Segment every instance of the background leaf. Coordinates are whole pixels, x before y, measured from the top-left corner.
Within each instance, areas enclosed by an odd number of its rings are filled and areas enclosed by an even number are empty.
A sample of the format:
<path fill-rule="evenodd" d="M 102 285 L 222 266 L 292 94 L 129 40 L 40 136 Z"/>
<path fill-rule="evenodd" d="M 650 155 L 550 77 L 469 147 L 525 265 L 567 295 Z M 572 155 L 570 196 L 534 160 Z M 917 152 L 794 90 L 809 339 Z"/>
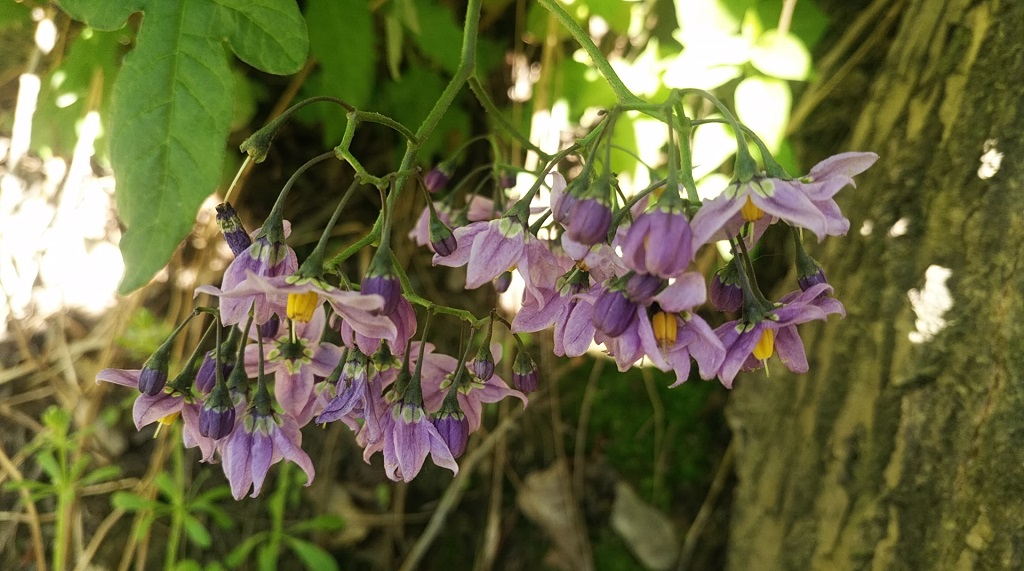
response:
<path fill-rule="evenodd" d="M 58 5 L 73 18 L 100 30 L 109 31 L 117 30 L 123 26 L 130 15 L 138 11 L 143 10 L 147 0 L 127 0 L 119 1 L 97 0 L 60 0 Z"/>
<path fill-rule="evenodd" d="M 125 294 L 145 284 L 166 262 L 193 225 L 195 214 L 203 199 L 213 191 L 218 181 L 231 117 L 233 89 L 232 78 L 220 40 L 211 36 L 217 7 L 203 0 L 161 0 L 149 6 L 133 52 L 126 57 L 114 89 L 111 113 L 111 159 L 117 181 L 117 206 L 127 229 L 120 242 L 127 269 L 119 290 Z"/>
<path fill-rule="evenodd" d="M 237 56 L 248 64 L 267 72 L 282 75 L 298 72 L 305 62 L 310 47 L 305 22 L 293 0 L 214 0 L 223 8 L 228 21 L 228 40 Z"/>

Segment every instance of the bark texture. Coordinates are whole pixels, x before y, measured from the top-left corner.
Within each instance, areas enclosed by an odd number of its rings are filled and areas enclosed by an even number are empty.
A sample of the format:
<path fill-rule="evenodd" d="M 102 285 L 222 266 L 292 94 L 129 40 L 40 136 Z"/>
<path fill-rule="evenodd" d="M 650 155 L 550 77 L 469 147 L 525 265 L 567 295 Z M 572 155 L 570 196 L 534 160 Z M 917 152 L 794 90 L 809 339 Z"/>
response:
<path fill-rule="evenodd" d="M 846 148 L 877 151 L 882 160 L 858 180 L 860 188 L 843 190 L 838 201 L 853 224 L 847 238 L 832 238 L 815 251 L 848 311 L 848 318 L 802 328 L 811 370 L 807 375 L 791 376 L 776 360 L 767 379 L 760 372 L 739 379 L 729 414 L 735 436 L 738 478 L 727 565 L 734 570 L 876 569 L 1024 569 L 1024 177 L 1024 2 L 1009 0 L 908 0 L 889 51 L 865 97 L 867 101 Z M 943 270 L 949 270 L 945 284 L 953 306 L 929 326 L 927 304 L 916 307 L 911 299 L 931 299 Z M 990 151 L 1004 155 L 995 175 L 980 168 L 995 157 Z"/>

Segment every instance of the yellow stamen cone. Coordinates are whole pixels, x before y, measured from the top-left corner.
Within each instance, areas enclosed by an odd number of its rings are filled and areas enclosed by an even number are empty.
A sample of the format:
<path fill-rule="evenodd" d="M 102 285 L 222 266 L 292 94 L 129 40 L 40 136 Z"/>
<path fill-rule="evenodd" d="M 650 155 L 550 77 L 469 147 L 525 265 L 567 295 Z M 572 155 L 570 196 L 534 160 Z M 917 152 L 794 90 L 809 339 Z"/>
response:
<path fill-rule="evenodd" d="M 316 292 L 310 291 L 302 293 L 289 293 L 287 303 L 287 316 L 294 321 L 305 323 L 309 322 L 312 318 L 314 312 L 318 305 L 319 300 L 319 296 Z"/>
<path fill-rule="evenodd" d="M 664 352 L 668 347 L 672 346 L 676 343 L 678 323 L 674 316 L 663 311 L 659 311 L 652 316 L 651 321 L 655 339 Z"/>
<path fill-rule="evenodd" d="M 748 196 L 745 203 L 741 209 L 741 213 L 745 221 L 752 222 L 759 220 L 765 215 L 764 211 L 754 204 L 749 196 Z"/>
<path fill-rule="evenodd" d="M 764 329 L 761 337 L 757 344 L 753 350 L 753 356 L 760 361 L 764 361 L 772 356 L 774 349 L 774 330 L 770 329 Z"/>

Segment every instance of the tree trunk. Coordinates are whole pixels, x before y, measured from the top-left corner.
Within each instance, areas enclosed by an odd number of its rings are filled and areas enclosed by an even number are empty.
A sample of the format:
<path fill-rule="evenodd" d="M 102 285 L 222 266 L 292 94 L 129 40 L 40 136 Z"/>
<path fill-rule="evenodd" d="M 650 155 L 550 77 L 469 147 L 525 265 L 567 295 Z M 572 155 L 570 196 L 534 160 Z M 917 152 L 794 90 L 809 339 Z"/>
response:
<path fill-rule="evenodd" d="M 770 379 L 759 373 L 740 378 L 728 415 L 735 434 L 738 479 L 727 563 L 736 571 L 771 569 L 1024 569 L 1024 270 L 1021 266 L 1024 224 L 1024 2 L 1013 0 L 908 0 L 888 53 L 865 97 L 866 102 L 846 149 L 878 151 L 881 161 L 837 197 L 852 225 L 846 238 L 831 238 L 816 252 L 849 316 L 801 328 L 811 368 L 807 375 L 791 375 L 774 359 Z"/>

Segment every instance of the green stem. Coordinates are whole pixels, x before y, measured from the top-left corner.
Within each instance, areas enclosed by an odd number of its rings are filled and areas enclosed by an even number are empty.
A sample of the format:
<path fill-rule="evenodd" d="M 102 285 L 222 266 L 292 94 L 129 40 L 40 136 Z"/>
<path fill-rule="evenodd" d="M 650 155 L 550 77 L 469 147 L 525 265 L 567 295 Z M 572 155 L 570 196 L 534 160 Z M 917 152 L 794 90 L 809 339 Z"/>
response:
<path fill-rule="evenodd" d="M 184 497 L 187 487 L 184 481 L 184 471 L 183 448 L 179 446 L 173 446 L 173 457 L 175 482 L 178 486 L 179 494 L 175 494 L 172 499 L 171 514 L 171 524 L 167 544 L 164 567 L 166 571 L 171 571 L 175 568 L 177 555 L 183 530 L 186 508 L 184 504 Z"/>
<path fill-rule="evenodd" d="M 311 277 L 320 277 L 323 273 L 323 259 L 327 243 L 333 228 L 345 207 L 347 203 L 353 195 L 355 190 L 359 185 L 358 179 L 354 179 L 350 186 L 345 192 L 327 224 L 316 246 L 313 251 L 304 262 L 298 273 Z"/>
<path fill-rule="evenodd" d="M 328 151 L 309 160 L 298 168 L 286 182 L 263 226 L 262 235 L 266 235 L 272 242 L 279 242 L 284 240 L 284 235 L 276 236 L 271 233 L 283 232 L 283 226 L 282 222 L 284 203 L 291 189 L 302 174 L 307 170 L 318 163 L 335 156 L 334 151 Z"/>
<path fill-rule="evenodd" d="M 471 76 L 468 81 L 470 87 L 477 99 L 494 120 L 496 125 L 507 134 L 513 138 L 525 148 L 535 153 L 545 161 L 550 160 L 551 155 L 545 152 L 534 144 L 516 128 L 512 124 L 496 106 L 490 98 L 483 86 L 475 76 Z"/>
<path fill-rule="evenodd" d="M 392 261 L 402 287 L 404 297 L 411 303 L 415 304 L 424 308 L 433 313 L 450 315 L 460 319 L 469 323 L 472 327 L 479 328 L 484 321 L 489 318 L 477 318 L 472 312 L 440 305 L 432 302 L 416 294 L 403 267 L 398 263 L 397 259 L 392 252 Z"/>
<path fill-rule="evenodd" d="M 747 148 L 742 127 L 736 118 L 720 100 L 710 93 L 704 90 L 693 88 L 678 89 L 678 94 L 695 94 L 711 102 L 719 111 L 733 129 L 737 145 L 737 154 L 735 166 L 735 175 L 737 179 L 743 182 L 749 181 L 756 174 L 757 166 Z"/>
<path fill-rule="evenodd" d="M 588 33 L 580 27 L 572 17 L 554 0 L 538 0 L 539 4 L 552 13 L 588 54 L 599 71 L 604 77 L 614 92 L 619 103 L 626 104 L 643 104 L 644 101 L 632 93 L 620 79 L 610 64 L 591 39 Z"/>
<path fill-rule="evenodd" d="M 402 124 L 386 116 L 376 112 L 359 110 L 353 110 L 348 115 L 351 121 L 377 123 L 391 128 L 403 135 L 407 141 L 418 145 L 419 143 L 414 133 Z"/>

